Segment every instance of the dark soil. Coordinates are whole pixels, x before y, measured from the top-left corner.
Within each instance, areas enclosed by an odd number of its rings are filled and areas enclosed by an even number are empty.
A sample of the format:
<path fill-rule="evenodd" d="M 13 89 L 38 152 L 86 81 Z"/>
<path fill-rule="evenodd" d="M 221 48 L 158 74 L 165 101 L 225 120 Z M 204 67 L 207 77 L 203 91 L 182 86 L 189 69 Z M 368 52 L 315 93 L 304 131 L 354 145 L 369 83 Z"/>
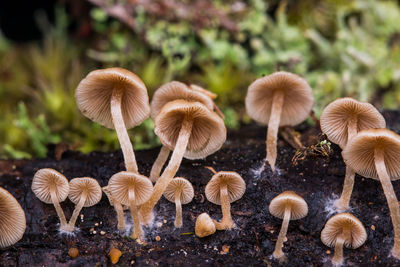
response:
<path fill-rule="evenodd" d="M 41 202 L 35 197 L 30 188 L 33 175 L 39 168 L 53 168 L 61 172 L 69 179 L 76 177 L 88 176 L 96 178 L 102 186 L 106 185 L 109 178 L 115 173 L 123 170 L 121 153 L 92 153 L 86 156 L 78 152 L 66 151 L 59 162 L 53 157 L 28 161 L 0 161 L 0 186 L 10 191 L 18 200 L 26 212 L 27 228 L 23 239 L 15 245 L 5 250 L 0 250 L 0 266 L 104 266 L 111 265 L 107 254 L 112 246 L 123 252 L 118 265 L 125 266 L 134 264 L 145 265 L 217 266 L 222 265 L 278 265 L 277 261 L 271 258 L 282 221 L 271 216 L 268 211 L 268 205 L 273 197 L 285 190 L 293 190 L 303 197 L 309 205 L 309 215 L 303 219 L 290 222 L 284 251 L 288 257 L 287 266 L 330 266 L 333 249 L 326 247 L 320 240 L 320 232 L 330 215 L 327 206 L 341 191 L 345 171 L 339 148 L 335 145 L 331 146 L 332 152 L 328 157 L 323 154 L 329 150 L 327 146 L 318 149 L 310 149 L 305 159 L 298 159 L 297 165 L 291 162 L 296 150 L 280 137 L 278 144 L 277 170 L 273 174 L 268 166 L 259 176 L 255 171 L 260 167 L 265 153 L 265 143 L 266 127 L 251 125 L 230 133 L 222 150 L 202 160 L 192 161 L 184 159 L 177 176 L 186 177 L 192 182 L 196 192 L 194 200 L 189 204 L 183 206 L 184 227 L 176 230 L 173 225 L 175 209 L 174 205 L 163 198 L 157 206 L 155 224 L 151 229 L 146 228 L 146 243 L 142 245 L 116 233 L 116 216 L 105 195 L 98 205 L 83 209 L 83 220 L 78 219 L 77 226 L 81 229 L 74 238 L 58 234 L 58 220 L 54 207 Z M 385 197 L 378 181 L 357 176 L 351 201 L 352 213 L 362 221 L 368 233 L 366 244 L 355 250 L 345 249 L 344 253 L 346 265 L 367 266 L 394 266 L 400 263 L 390 256 L 393 240 L 393 230 Z M 193 234 L 195 219 L 201 212 L 207 212 L 215 219 L 221 219 L 221 208 L 205 200 L 204 189 L 212 174 L 205 166 L 210 166 L 217 170 L 231 170 L 240 173 L 248 185 L 244 197 L 232 204 L 232 212 L 237 228 L 227 231 L 218 231 L 212 236 L 200 239 Z M 160 148 L 136 152 L 141 173 L 147 176 Z M 295 129 L 302 134 L 302 141 L 308 145 L 314 145 L 324 138 L 318 129 L 304 124 Z M 400 133 L 399 112 L 384 112 L 389 128 Z M 74 205 L 67 199 L 62 205 L 67 217 L 71 216 Z M 80 256 L 74 259 L 67 255 L 70 247 L 79 248 Z M 400 182 L 393 182 L 395 190 L 400 191 Z M 158 235 L 162 240 L 156 241 Z"/>

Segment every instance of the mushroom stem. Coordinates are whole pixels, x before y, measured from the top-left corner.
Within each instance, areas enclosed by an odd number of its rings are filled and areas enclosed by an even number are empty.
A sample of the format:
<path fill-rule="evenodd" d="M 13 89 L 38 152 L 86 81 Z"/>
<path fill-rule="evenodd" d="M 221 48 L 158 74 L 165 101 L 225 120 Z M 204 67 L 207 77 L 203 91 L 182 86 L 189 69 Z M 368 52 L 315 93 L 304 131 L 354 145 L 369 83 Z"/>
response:
<path fill-rule="evenodd" d="M 131 215 L 133 220 L 134 226 L 134 231 L 131 236 L 131 238 L 136 239 L 140 238 L 142 234 L 142 230 L 140 224 L 139 216 L 138 213 L 137 206 L 134 205 L 135 199 L 135 195 L 134 190 L 130 189 L 129 190 L 129 199 Z"/>
<path fill-rule="evenodd" d="M 177 139 L 175 147 L 168 165 L 156 183 L 154 187 L 153 193 L 150 198 L 147 202 L 140 206 L 140 213 L 142 217 L 142 223 L 147 224 L 151 223 L 151 217 L 153 208 L 161 197 L 166 188 L 175 175 L 179 167 L 188 144 L 192 129 L 193 124 L 193 120 L 186 118 L 182 121 L 182 126 L 180 130 L 178 139 Z"/>
<path fill-rule="evenodd" d="M 117 228 L 118 226 L 118 230 L 123 231 L 125 230 L 126 226 L 125 227 L 124 212 L 121 203 L 115 200 L 114 201 L 114 208 L 117 214 L 117 219 L 118 223 Z"/>
<path fill-rule="evenodd" d="M 121 106 L 122 98 L 123 91 L 117 88 L 114 88 L 111 99 L 111 111 L 113 123 L 118 137 L 123 154 L 125 163 L 126 170 L 136 173 L 138 173 L 138 169 L 132 144 L 129 137 L 123 117 L 122 112 Z"/>
<path fill-rule="evenodd" d="M 269 120 L 268 127 L 266 143 L 266 159 L 271 167 L 272 171 L 274 171 L 277 154 L 277 138 L 280 121 L 284 98 L 284 93 L 281 90 L 274 92 L 272 103 L 271 111 Z"/>
<path fill-rule="evenodd" d="M 56 195 L 55 190 L 50 190 L 51 198 L 54 206 L 56 210 L 58 216 L 60 220 L 60 229 L 63 230 L 67 227 L 67 222 L 63 211 L 59 203 L 58 199 Z"/>
<path fill-rule="evenodd" d="M 342 264 L 343 262 L 343 247 L 345 240 L 345 239 L 342 235 L 339 235 L 337 239 L 335 244 L 335 248 L 334 255 L 332 259 L 332 263 L 337 266 Z"/>
<path fill-rule="evenodd" d="M 160 175 L 162 168 L 167 160 L 170 153 L 170 151 L 166 146 L 162 146 L 157 158 L 152 167 L 149 178 L 152 182 L 156 182 L 160 176 Z"/>
<path fill-rule="evenodd" d="M 386 197 L 390 211 L 390 215 L 391 217 L 394 230 L 394 246 L 392 252 L 392 254 L 395 258 L 400 259 L 400 210 L 397 198 L 393 188 L 389 174 L 387 172 L 386 166 L 384 160 L 384 153 L 381 149 L 377 148 L 374 153 L 375 163 L 375 167 Z"/>
<path fill-rule="evenodd" d="M 220 191 L 222 212 L 222 217 L 221 222 L 216 224 L 216 228 L 219 230 L 232 229 L 235 225 L 232 219 L 230 210 L 231 208 L 227 186 L 228 185 L 224 184 L 221 187 Z"/>
<path fill-rule="evenodd" d="M 337 209 L 340 211 L 344 211 L 349 209 L 349 204 L 351 196 L 353 190 L 355 174 L 354 170 L 353 170 L 348 166 L 346 166 L 346 172 L 341 197 L 337 200 L 336 205 Z"/>
<path fill-rule="evenodd" d="M 357 122 L 357 117 L 355 116 L 351 116 L 348 122 L 348 135 L 347 142 L 349 142 L 353 137 L 357 135 L 358 131 Z"/>
<path fill-rule="evenodd" d="M 175 195 L 176 214 L 176 216 L 174 224 L 176 228 L 178 228 L 182 227 L 182 209 L 181 200 L 180 195 L 181 197 L 181 192 L 176 192 Z"/>
<path fill-rule="evenodd" d="M 282 249 L 284 240 L 286 237 L 289 223 L 291 216 L 291 208 L 288 204 L 285 208 L 284 216 L 282 224 L 278 237 L 273 254 L 274 257 L 278 259 L 284 257 L 284 254 Z"/>
<path fill-rule="evenodd" d="M 85 193 L 84 191 L 78 203 L 75 208 L 68 224 L 68 227 L 71 232 L 74 230 L 75 224 L 79 214 L 83 207 L 86 201 L 87 197 L 86 191 Z"/>

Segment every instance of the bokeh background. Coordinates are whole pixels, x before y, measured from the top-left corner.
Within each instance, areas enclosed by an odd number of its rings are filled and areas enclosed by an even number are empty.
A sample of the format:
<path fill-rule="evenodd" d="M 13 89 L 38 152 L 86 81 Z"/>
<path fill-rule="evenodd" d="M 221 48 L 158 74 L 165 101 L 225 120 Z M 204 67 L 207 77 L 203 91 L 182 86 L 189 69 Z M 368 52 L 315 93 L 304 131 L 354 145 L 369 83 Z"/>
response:
<path fill-rule="evenodd" d="M 50 144 L 60 144 L 87 153 L 94 150 L 111 151 L 120 148 L 115 132 L 90 121 L 81 115 L 75 104 L 74 91 L 79 82 L 90 70 L 116 66 L 127 68 L 140 76 L 148 88 L 150 96 L 163 83 L 174 80 L 198 84 L 218 94 L 217 103 L 225 114 L 227 127 L 237 129 L 244 123 L 250 122 L 244 111 L 244 99 L 248 85 L 256 78 L 278 70 L 290 71 L 305 77 L 313 89 L 316 100 L 315 112 L 317 117 L 328 103 L 338 97 L 349 96 L 372 103 L 379 108 L 398 109 L 400 101 L 400 1 L 356 0 L 268 0 L 185 0 L 43 0 L 39 1 L 24 1 L 19 6 L 6 1 L 2 2 L 0 10 L 0 158 L 26 158 L 46 156 Z M 153 131 L 153 124 L 150 119 L 129 132 L 136 150 L 157 146 L 159 142 Z"/>

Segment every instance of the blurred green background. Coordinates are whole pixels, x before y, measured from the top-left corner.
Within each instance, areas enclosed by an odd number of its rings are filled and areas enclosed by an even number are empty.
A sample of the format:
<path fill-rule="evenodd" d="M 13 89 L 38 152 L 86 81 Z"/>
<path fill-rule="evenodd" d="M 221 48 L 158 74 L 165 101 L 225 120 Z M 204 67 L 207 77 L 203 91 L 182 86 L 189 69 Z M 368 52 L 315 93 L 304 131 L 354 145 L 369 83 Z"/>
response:
<path fill-rule="evenodd" d="M 287 70 L 305 77 L 313 89 L 316 100 L 315 112 L 318 116 L 328 103 L 338 97 L 349 96 L 372 103 L 379 108 L 398 109 L 400 100 L 400 6 L 398 1 L 359 0 L 272 0 L 228 1 L 194 0 L 190 1 L 164 0 L 109 0 L 69 1 L 52 1 L 46 12 L 34 9 L 34 24 L 40 32 L 40 37 L 28 41 L 20 42 L 7 37 L 4 29 L 0 29 L 0 158 L 25 158 L 46 156 L 48 145 L 62 142 L 85 153 L 95 150 L 108 151 L 119 149 L 116 133 L 90 121 L 81 115 L 75 104 L 74 93 L 77 84 L 90 70 L 115 66 L 127 68 L 140 76 L 148 87 L 150 96 L 161 84 L 175 79 L 186 82 L 198 84 L 218 94 L 217 103 L 226 115 L 226 123 L 229 128 L 238 128 L 241 124 L 251 122 L 244 112 L 244 99 L 248 85 L 256 78 L 278 70 Z M 139 127 L 129 131 L 136 150 L 156 146 L 159 142 L 153 131 L 153 122 L 149 119 Z"/>

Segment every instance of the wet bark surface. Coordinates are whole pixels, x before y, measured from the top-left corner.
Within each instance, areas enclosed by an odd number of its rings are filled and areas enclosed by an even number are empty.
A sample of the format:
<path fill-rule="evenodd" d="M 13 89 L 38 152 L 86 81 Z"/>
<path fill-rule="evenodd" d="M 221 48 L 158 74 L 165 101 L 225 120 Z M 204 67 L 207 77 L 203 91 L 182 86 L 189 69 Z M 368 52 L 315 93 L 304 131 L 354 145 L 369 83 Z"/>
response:
<path fill-rule="evenodd" d="M 114 173 L 124 170 L 121 152 L 109 153 L 94 152 L 87 155 L 67 150 L 59 161 L 52 157 L 41 159 L 14 161 L 0 161 L 0 185 L 12 193 L 23 207 L 27 218 L 27 228 L 23 239 L 13 246 L 0 251 L 0 266 L 105 266 L 112 265 L 107 254 L 112 247 L 118 248 L 123 253 L 117 265 L 165 265 L 199 266 L 278 265 L 278 261 L 271 257 L 282 221 L 272 216 L 268 211 L 268 205 L 273 197 L 286 190 L 293 190 L 303 197 L 309 205 L 308 217 L 290 222 L 287 237 L 283 250 L 287 257 L 287 266 L 331 266 L 330 260 L 333 255 L 333 249 L 325 246 L 320 240 L 320 233 L 327 219 L 333 215 L 332 203 L 341 192 L 345 170 L 338 145 L 316 145 L 325 139 L 317 127 L 302 124 L 295 129 L 301 134 L 301 141 L 308 147 L 307 152 L 298 153 L 297 161 L 292 159 L 297 151 L 279 136 L 277 166 L 273 174 L 268 166 L 262 173 L 258 171 L 265 156 L 265 142 L 266 128 L 254 125 L 243 126 L 241 130 L 229 132 L 227 141 L 221 150 L 203 160 L 192 161 L 184 159 L 177 175 L 189 179 L 194 186 L 195 196 L 192 202 L 183 206 L 183 228 L 174 229 L 175 205 L 164 198 L 156 205 L 154 225 L 150 228 L 144 228 L 146 241 L 143 245 L 129 238 L 129 231 L 125 234 L 118 233 L 116 215 L 104 194 L 100 203 L 95 206 L 83 209 L 77 223 L 79 230 L 74 237 L 58 233 L 58 219 L 54 207 L 40 202 L 30 189 L 33 174 L 41 168 L 53 168 L 61 172 L 69 179 L 87 176 L 97 179 L 102 187 L 107 185 L 108 180 Z M 393 244 L 393 229 L 385 197 L 379 181 L 357 176 L 351 201 L 351 212 L 362 221 L 367 231 L 368 238 L 364 245 L 355 250 L 344 248 L 345 265 L 364 265 L 394 266 L 400 263 L 389 255 Z M 233 203 L 230 209 L 237 228 L 226 231 L 217 231 L 214 235 L 200 239 L 194 235 L 195 218 L 202 212 L 208 212 L 213 219 L 221 219 L 221 207 L 208 202 L 203 191 L 212 174 L 205 166 L 213 167 L 217 171 L 226 170 L 238 172 L 246 182 L 247 188 L 243 198 Z M 149 176 L 150 169 L 159 152 L 159 148 L 136 152 L 140 173 Z M 383 112 L 389 128 L 400 133 L 399 112 Z M 61 203 L 68 220 L 75 206 L 68 199 Z M 77 247 L 81 255 L 74 259 L 67 255 L 70 247 Z M 132 228 L 129 212 L 125 210 L 125 219 Z M 392 183 L 396 192 L 400 191 L 400 181 Z"/>

